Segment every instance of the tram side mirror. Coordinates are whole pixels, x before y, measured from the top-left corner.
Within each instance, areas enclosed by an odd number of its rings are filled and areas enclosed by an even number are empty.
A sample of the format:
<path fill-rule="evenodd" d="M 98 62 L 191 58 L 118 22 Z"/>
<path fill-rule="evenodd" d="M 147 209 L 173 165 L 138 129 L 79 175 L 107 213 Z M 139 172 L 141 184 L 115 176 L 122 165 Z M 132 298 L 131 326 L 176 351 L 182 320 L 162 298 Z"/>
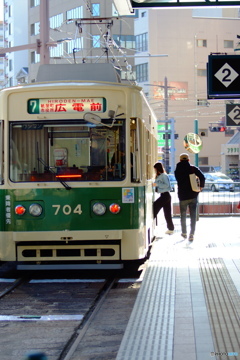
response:
<path fill-rule="evenodd" d="M 115 115 L 115 111 L 113 110 L 109 110 L 108 113 L 108 117 L 112 119 L 114 119 Z"/>

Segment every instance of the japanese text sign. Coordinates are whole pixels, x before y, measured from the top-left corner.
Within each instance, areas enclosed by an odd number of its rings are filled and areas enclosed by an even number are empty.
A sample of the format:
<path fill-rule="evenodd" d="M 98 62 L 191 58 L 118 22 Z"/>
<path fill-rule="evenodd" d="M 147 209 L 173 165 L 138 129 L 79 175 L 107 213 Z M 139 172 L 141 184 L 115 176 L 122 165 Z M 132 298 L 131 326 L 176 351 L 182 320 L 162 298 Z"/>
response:
<path fill-rule="evenodd" d="M 104 98 L 53 98 L 51 99 L 29 99 L 27 103 L 27 110 L 29 114 L 55 113 L 68 113 L 89 112 L 99 112 L 101 113 L 106 111 L 106 99 Z"/>

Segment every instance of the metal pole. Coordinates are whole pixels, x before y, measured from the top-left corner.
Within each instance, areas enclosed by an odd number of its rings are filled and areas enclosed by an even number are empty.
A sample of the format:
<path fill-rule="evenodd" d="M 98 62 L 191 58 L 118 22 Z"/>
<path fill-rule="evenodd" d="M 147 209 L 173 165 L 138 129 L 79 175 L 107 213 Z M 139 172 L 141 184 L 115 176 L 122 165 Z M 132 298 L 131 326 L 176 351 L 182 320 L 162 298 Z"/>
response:
<path fill-rule="evenodd" d="M 173 173 L 175 169 L 175 128 L 174 124 L 175 122 L 174 118 L 171 118 L 170 120 L 171 122 L 171 126 L 170 124 L 171 130 L 170 136 L 171 142 L 171 163 L 170 161 L 171 167 L 171 173 Z"/>
<path fill-rule="evenodd" d="M 168 174 L 169 172 L 169 148 L 168 143 L 169 145 L 168 136 L 168 90 L 167 81 L 167 77 L 165 77 L 164 80 L 164 97 L 165 115 L 165 132 L 166 130 L 165 137 L 165 168 L 167 172 Z"/>
<path fill-rule="evenodd" d="M 196 118 L 194 121 L 194 133 L 197 134 L 198 134 L 198 121 Z M 195 166 L 199 167 L 198 166 L 199 160 L 198 162 L 199 158 L 198 160 L 198 154 L 199 153 L 195 154 Z"/>
<path fill-rule="evenodd" d="M 40 49 L 40 63 L 41 65 L 45 64 L 49 64 L 50 60 L 49 52 L 49 48 L 46 43 L 49 43 L 49 31 L 50 27 L 49 20 L 49 0 L 41 0 L 40 3 L 40 40 L 41 44 Z"/>

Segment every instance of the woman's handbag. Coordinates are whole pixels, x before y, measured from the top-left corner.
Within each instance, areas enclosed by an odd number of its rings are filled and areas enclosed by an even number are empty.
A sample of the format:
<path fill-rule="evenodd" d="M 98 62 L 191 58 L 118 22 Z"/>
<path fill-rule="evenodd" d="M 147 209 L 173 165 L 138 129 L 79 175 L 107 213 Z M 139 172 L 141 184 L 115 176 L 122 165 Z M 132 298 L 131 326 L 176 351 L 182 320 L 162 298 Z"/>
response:
<path fill-rule="evenodd" d="M 200 181 L 198 177 L 197 177 L 195 173 L 191 174 L 189 174 L 190 181 L 191 187 L 194 192 L 200 192 Z"/>

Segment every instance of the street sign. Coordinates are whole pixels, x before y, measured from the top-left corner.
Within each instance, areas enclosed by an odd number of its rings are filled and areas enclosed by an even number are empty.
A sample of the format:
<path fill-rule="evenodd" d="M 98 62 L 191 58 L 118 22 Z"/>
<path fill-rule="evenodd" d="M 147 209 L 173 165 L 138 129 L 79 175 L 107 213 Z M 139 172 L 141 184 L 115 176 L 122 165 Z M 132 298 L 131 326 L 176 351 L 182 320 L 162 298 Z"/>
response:
<path fill-rule="evenodd" d="M 160 147 L 164 147 L 166 143 L 166 142 L 163 135 L 165 134 L 165 125 L 158 125 L 158 146 Z M 170 140 L 168 140 L 168 147 L 170 144 Z"/>
<path fill-rule="evenodd" d="M 240 103 L 238 104 L 226 104 L 226 126 L 235 126 L 240 127 Z"/>
<path fill-rule="evenodd" d="M 240 55 L 210 55 L 208 59 L 207 79 L 208 81 L 207 87 L 208 93 L 208 98 L 211 99 L 215 98 L 219 99 L 240 98 Z"/>

